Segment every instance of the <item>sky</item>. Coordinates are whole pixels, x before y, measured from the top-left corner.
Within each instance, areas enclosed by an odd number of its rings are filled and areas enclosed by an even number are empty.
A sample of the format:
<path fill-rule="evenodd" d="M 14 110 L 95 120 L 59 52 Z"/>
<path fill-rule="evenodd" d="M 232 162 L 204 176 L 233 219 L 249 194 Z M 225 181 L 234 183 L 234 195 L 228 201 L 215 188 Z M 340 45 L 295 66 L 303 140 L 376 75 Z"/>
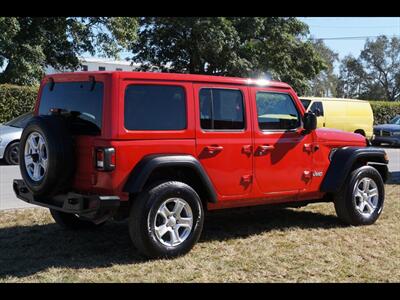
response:
<path fill-rule="evenodd" d="M 390 37 L 395 36 L 400 37 L 400 17 L 299 17 L 300 20 L 308 24 L 310 33 L 313 38 L 327 38 L 323 40 L 327 46 L 339 54 L 339 58 L 341 59 L 350 54 L 356 57 L 358 57 L 364 46 L 367 36 L 374 37 L 381 35 L 386 35 Z"/>

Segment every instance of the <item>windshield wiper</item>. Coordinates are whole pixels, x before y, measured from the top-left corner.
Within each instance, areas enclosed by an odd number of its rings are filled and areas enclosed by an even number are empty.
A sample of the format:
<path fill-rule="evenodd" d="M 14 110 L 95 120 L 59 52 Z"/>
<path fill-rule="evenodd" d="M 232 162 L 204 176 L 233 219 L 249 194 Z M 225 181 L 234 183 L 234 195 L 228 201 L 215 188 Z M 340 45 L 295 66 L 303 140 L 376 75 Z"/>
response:
<path fill-rule="evenodd" d="M 68 116 L 77 117 L 82 114 L 78 111 L 73 111 L 61 108 L 50 108 L 49 111 L 51 115 L 55 115 Z"/>

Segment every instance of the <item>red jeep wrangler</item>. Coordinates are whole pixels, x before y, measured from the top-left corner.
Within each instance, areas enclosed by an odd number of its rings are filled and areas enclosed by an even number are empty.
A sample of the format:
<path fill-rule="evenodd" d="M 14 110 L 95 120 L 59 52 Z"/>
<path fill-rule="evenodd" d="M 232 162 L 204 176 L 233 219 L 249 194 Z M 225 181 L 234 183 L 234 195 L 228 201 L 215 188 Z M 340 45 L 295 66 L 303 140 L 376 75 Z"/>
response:
<path fill-rule="evenodd" d="M 202 230 L 205 211 L 228 208 L 272 204 L 300 207 L 313 202 L 334 202 L 337 214 L 344 222 L 353 225 L 373 224 L 382 212 L 384 200 L 384 182 L 387 178 L 387 156 L 383 150 L 367 147 L 367 141 L 361 135 L 326 129 L 316 129 L 316 116 L 306 112 L 291 86 L 281 82 L 211 76 L 136 72 L 85 72 L 57 74 L 45 77 L 41 85 L 35 109 L 35 116 L 24 129 L 20 144 L 20 168 L 23 180 L 14 180 L 13 187 L 17 196 L 24 201 L 49 208 L 54 220 L 63 227 L 76 229 L 100 226 L 110 217 L 119 218 L 128 217 L 130 235 L 134 245 L 143 254 L 150 257 L 173 257 L 188 252 L 198 240 Z"/>

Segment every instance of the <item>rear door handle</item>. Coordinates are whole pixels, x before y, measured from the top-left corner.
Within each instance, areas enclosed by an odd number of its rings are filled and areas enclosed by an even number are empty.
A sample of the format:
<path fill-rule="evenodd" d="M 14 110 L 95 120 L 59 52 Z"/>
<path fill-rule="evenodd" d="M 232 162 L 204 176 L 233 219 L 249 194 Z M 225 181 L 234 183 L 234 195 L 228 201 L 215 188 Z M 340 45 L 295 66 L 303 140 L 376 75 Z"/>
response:
<path fill-rule="evenodd" d="M 256 151 L 258 155 L 263 155 L 267 153 L 269 151 L 271 151 L 275 149 L 276 148 L 272 145 L 259 145 Z"/>
<path fill-rule="evenodd" d="M 205 147 L 205 151 L 210 154 L 214 154 L 222 151 L 223 150 L 223 146 L 219 146 L 218 145 L 214 146 L 207 146 Z"/>

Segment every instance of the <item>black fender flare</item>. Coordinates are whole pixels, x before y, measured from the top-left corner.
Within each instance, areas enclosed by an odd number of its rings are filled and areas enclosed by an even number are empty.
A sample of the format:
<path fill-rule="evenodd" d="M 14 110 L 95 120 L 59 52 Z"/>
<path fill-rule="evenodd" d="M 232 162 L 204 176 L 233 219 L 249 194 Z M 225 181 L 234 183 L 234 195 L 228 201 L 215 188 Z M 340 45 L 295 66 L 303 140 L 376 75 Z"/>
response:
<path fill-rule="evenodd" d="M 131 193 L 138 193 L 142 191 L 149 177 L 155 169 L 169 167 L 187 167 L 193 170 L 197 174 L 199 179 L 205 188 L 209 197 L 209 201 L 214 203 L 217 202 L 217 195 L 210 179 L 199 161 L 191 155 L 181 155 L 159 154 L 152 154 L 144 157 L 134 168 L 131 172 L 124 186 L 123 191 Z"/>
<path fill-rule="evenodd" d="M 336 150 L 332 156 L 330 164 L 326 173 L 326 175 L 321 184 L 320 190 L 323 192 L 338 192 L 342 187 L 355 162 L 361 160 L 366 162 L 367 164 L 377 168 L 381 175 L 384 181 L 388 178 L 388 170 L 387 166 L 388 162 L 385 151 L 382 149 L 371 147 L 344 147 Z"/>

